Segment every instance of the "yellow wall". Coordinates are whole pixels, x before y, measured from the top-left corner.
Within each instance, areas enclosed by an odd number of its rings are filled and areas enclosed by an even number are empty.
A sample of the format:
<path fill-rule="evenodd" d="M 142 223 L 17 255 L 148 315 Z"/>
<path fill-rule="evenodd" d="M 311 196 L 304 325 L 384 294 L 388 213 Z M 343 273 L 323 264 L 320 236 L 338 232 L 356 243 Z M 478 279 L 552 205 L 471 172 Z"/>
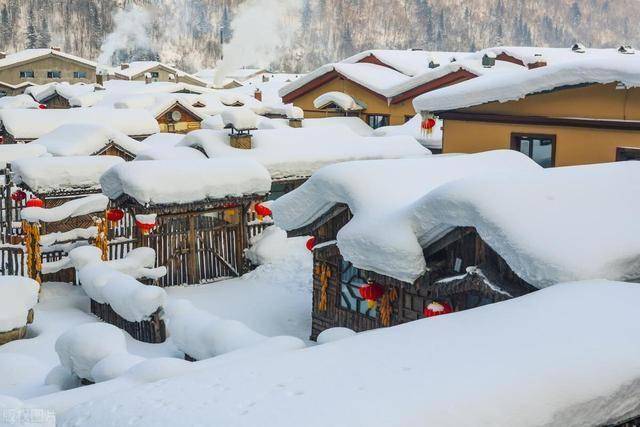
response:
<path fill-rule="evenodd" d="M 187 133 L 191 131 L 200 129 L 200 122 L 181 121 L 181 122 L 174 123 L 172 128 L 171 124 L 165 123 L 159 123 L 160 132 L 167 133 L 167 132 L 174 133 Z"/>
<path fill-rule="evenodd" d="M 203 86 L 202 83 L 187 76 L 177 76 L 176 73 L 159 65 L 138 75 L 131 80 L 138 81 L 145 81 L 145 74 L 148 72 L 158 72 L 158 77 L 152 80 L 163 82 L 178 82 L 196 85 L 199 86 Z M 177 80 L 169 80 L 169 74 L 173 74 Z M 118 73 L 118 70 L 115 71 Z"/>
<path fill-rule="evenodd" d="M 0 81 L 14 85 L 26 82 L 32 82 L 36 84 L 42 84 L 57 81 L 66 81 L 72 83 L 83 82 L 88 83 L 92 83 L 96 81 L 96 77 L 95 68 L 86 65 L 62 58 L 53 56 L 48 56 L 36 60 L 6 68 L 0 71 Z M 61 71 L 62 75 L 60 79 L 47 79 L 47 71 Z M 34 78 L 19 78 L 19 71 L 34 71 Z M 82 71 L 86 72 L 86 78 L 82 79 L 73 78 L 73 71 Z"/>
<path fill-rule="evenodd" d="M 526 125 L 454 120 L 448 119 L 443 122 L 443 153 L 472 153 L 496 149 L 510 149 L 512 133 L 550 134 L 556 136 L 555 165 L 562 166 L 615 161 L 617 146 L 640 147 L 640 131 L 612 130 L 607 129 L 558 126 Z M 460 110 L 464 112 L 521 116 L 531 116 L 631 120 L 640 120 L 640 89 L 616 90 L 614 84 L 608 85 L 594 85 L 529 96 L 521 100 L 504 103 L 491 103 Z"/>
<path fill-rule="evenodd" d="M 364 120 L 366 120 L 365 114 L 381 114 L 390 115 L 390 125 L 398 125 L 406 123 L 405 116 L 413 116 L 416 114 L 412 104 L 412 98 L 397 104 L 388 105 L 387 101 L 373 94 L 367 90 L 354 84 L 348 80 L 339 77 L 301 96 L 293 101 L 294 105 L 302 108 L 305 112 L 305 117 L 310 118 L 333 116 L 337 114 L 315 109 L 313 102 L 318 96 L 331 91 L 337 91 L 345 93 L 349 95 L 358 101 L 364 102 L 367 106 L 366 110 L 362 111 L 360 116 Z"/>

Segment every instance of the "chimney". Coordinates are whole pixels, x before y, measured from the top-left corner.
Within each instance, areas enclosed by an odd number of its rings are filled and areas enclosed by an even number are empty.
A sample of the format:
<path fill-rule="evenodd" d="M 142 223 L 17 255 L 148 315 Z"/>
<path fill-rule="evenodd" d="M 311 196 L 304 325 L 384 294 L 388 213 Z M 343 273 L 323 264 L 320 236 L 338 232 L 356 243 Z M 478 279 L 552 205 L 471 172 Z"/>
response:
<path fill-rule="evenodd" d="M 6 52 L 2 51 L 0 53 L 0 59 L 5 59 L 7 55 Z"/>
<path fill-rule="evenodd" d="M 62 49 L 58 46 L 51 46 L 50 49 L 54 51 L 60 52 L 61 50 Z"/>
<path fill-rule="evenodd" d="M 255 92 L 254 90 L 254 96 L 256 100 L 261 101 L 262 101 L 262 93 L 259 88 L 256 88 Z"/>
<path fill-rule="evenodd" d="M 300 118 L 289 118 L 289 127 L 294 128 L 302 128 L 302 119 Z"/>
<path fill-rule="evenodd" d="M 586 51 L 586 49 L 584 45 L 580 43 L 576 43 L 572 45 L 571 50 L 575 53 L 585 53 Z"/>
<path fill-rule="evenodd" d="M 495 66 L 496 57 L 495 53 L 489 52 L 483 55 L 482 59 L 482 63 L 483 67 L 488 68 Z"/>
<path fill-rule="evenodd" d="M 438 67 L 441 65 L 435 60 L 433 59 L 429 61 L 428 67 L 431 69 L 433 69 Z"/>
<path fill-rule="evenodd" d="M 543 56 L 539 53 L 535 53 L 534 55 L 535 61 L 527 64 L 528 69 L 533 69 L 542 67 L 547 65 L 547 63 Z"/>
<path fill-rule="evenodd" d="M 233 133 L 229 134 L 230 138 L 230 146 L 237 149 L 252 149 L 252 136 L 249 130 L 242 131 L 236 131 L 235 133 L 233 127 L 231 132 Z"/>
<path fill-rule="evenodd" d="M 98 73 L 96 75 L 96 83 L 102 86 L 104 82 L 104 79 L 102 74 Z"/>
<path fill-rule="evenodd" d="M 635 51 L 631 45 L 622 45 L 618 48 L 618 52 L 622 54 L 635 54 Z"/>
<path fill-rule="evenodd" d="M 120 69 L 123 70 L 127 69 L 129 68 L 129 64 L 127 63 L 121 63 L 120 65 Z"/>
<path fill-rule="evenodd" d="M 265 75 L 264 73 L 262 76 L 262 82 L 268 82 L 270 80 L 269 76 Z"/>
<path fill-rule="evenodd" d="M 145 80 L 145 84 L 148 84 L 152 82 L 152 80 L 151 73 L 147 72 L 144 75 Z"/>
<path fill-rule="evenodd" d="M 287 116 L 290 128 L 302 128 L 302 121 L 304 117 L 304 111 L 299 107 L 295 106 L 291 106 L 287 112 Z"/>

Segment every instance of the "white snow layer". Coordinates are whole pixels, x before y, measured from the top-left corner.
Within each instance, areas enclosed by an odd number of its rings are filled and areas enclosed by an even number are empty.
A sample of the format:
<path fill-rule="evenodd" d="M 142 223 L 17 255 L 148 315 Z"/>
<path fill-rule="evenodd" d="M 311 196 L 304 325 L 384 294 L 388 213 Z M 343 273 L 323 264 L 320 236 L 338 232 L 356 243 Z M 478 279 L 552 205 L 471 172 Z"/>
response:
<path fill-rule="evenodd" d="M 106 397 L 100 387 L 90 386 L 82 392 L 95 398 L 57 416 L 59 426 L 91 425 L 97 427 L 131 425 L 156 427 L 199 424 L 205 419 L 210 425 L 233 426 L 336 426 L 381 427 L 414 425 L 453 426 L 553 426 L 610 425 L 639 415 L 640 341 L 629 338 L 640 335 L 640 325 L 636 320 L 640 288 L 633 284 L 603 281 L 591 281 L 559 285 L 508 301 L 374 331 L 307 349 L 241 359 L 226 359 L 222 356 L 194 364 L 195 372 L 186 372 L 163 381 L 139 385 L 127 391 L 120 387 Z M 41 404 L 57 406 L 52 397 L 31 402 Z M 602 315 L 593 315 L 601 307 L 616 307 Z"/>
<path fill-rule="evenodd" d="M 640 187 L 632 183 L 640 182 L 640 162 L 618 162 L 603 164 L 548 169 L 538 173 L 504 174 L 488 174 L 454 182 L 433 191 L 411 207 L 408 216 L 417 239 L 423 247 L 457 226 L 470 226 L 475 228 L 486 243 L 502 256 L 517 275 L 529 283 L 539 288 L 566 281 L 593 279 L 628 280 L 640 278 L 640 224 Z"/>
<path fill-rule="evenodd" d="M 27 324 L 28 311 L 34 307 L 38 300 L 39 284 L 34 280 L 29 278 L 17 276 L 0 276 L 0 332 L 5 332 L 13 329 L 22 327 Z"/>
<path fill-rule="evenodd" d="M 130 136 L 149 135 L 160 131 L 158 123 L 153 116 L 146 110 L 100 108 L 95 107 L 91 108 L 51 109 L 40 110 L 36 109 L 0 110 L 0 119 L 7 132 L 17 138 L 36 139 L 54 130 L 63 124 L 78 123 L 104 125 Z"/>
<path fill-rule="evenodd" d="M 414 139 L 408 136 L 380 137 L 362 137 L 343 126 L 329 126 L 314 128 L 288 128 L 254 131 L 252 138 L 252 149 L 237 149 L 230 146 L 228 134 L 224 131 L 200 130 L 190 132 L 178 145 L 203 148 L 209 158 L 248 158 L 256 160 L 268 169 L 273 179 L 306 178 L 325 165 L 353 160 L 368 159 L 419 157 L 430 155 L 430 151 L 422 146 Z"/>
<path fill-rule="evenodd" d="M 250 109 L 245 107 L 238 107 L 234 108 L 224 109 L 220 115 L 225 126 L 230 126 L 237 130 L 247 130 L 256 129 L 258 116 Z"/>
<path fill-rule="evenodd" d="M 227 197 L 266 193 L 270 190 L 271 180 L 268 171 L 258 163 L 249 159 L 205 159 L 203 160 L 162 160 L 131 162 L 120 164 L 107 171 L 100 180 L 104 194 L 113 200 L 124 194 L 128 195 L 142 204 L 186 203 L 211 199 L 222 199 Z"/>
<path fill-rule="evenodd" d="M 107 197 L 102 194 L 95 194 L 77 199 L 71 200 L 53 208 L 28 207 L 22 209 L 20 214 L 22 219 L 31 222 L 52 222 L 61 221 L 65 219 L 93 213 L 105 211 L 109 201 Z"/>
<path fill-rule="evenodd" d="M 40 107 L 40 104 L 34 100 L 31 96 L 25 94 L 21 94 L 16 96 L 4 96 L 0 98 L 0 109 L 25 109 L 30 108 L 35 109 Z"/>
<path fill-rule="evenodd" d="M 124 332 L 115 326 L 105 323 L 86 323 L 74 327 L 65 332 L 56 340 L 55 349 L 59 357 L 61 365 L 81 378 L 93 380 L 91 372 L 96 363 L 111 355 L 126 352 L 126 342 Z"/>
<path fill-rule="evenodd" d="M 421 127 L 422 119 L 420 114 L 416 114 L 415 116 L 402 125 L 394 125 L 381 127 L 373 130 L 373 136 L 380 136 L 408 135 L 413 137 L 423 145 L 429 148 L 442 148 L 442 131 L 443 121 L 439 119 L 436 119 L 436 124 L 430 133 L 423 132 Z"/>
<path fill-rule="evenodd" d="M 124 159 L 114 156 L 71 156 L 69 157 L 44 157 L 19 159 L 12 162 L 12 170 L 14 174 L 14 183 L 19 184 L 25 184 L 33 191 L 37 193 L 44 193 L 58 191 L 83 190 L 95 190 L 100 189 L 100 178 L 105 171 L 111 167 L 120 163 L 124 163 Z"/>
<path fill-rule="evenodd" d="M 321 109 L 328 105 L 332 103 L 336 105 L 345 111 L 355 111 L 362 110 L 363 106 L 359 105 L 351 96 L 345 93 L 336 91 L 331 91 L 321 95 L 316 98 L 313 102 L 314 108 Z"/>
<path fill-rule="evenodd" d="M 484 174 L 501 173 L 510 176 L 516 176 L 526 171 L 541 172 L 542 168 L 521 153 L 510 150 L 500 150 L 468 155 L 438 155 L 420 159 L 409 159 L 353 162 L 325 167 L 316 173 L 300 187 L 273 202 L 271 207 L 276 225 L 286 230 L 296 229 L 310 223 L 338 203 L 346 203 L 354 216 L 337 234 L 337 244 L 343 257 L 357 267 L 387 275 L 411 283 L 424 273 L 426 266 L 419 237 L 415 231 L 414 224 L 418 221 L 411 207 L 414 202 L 443 184 L 468 176 L 474 179 Z"/>
<path fill-rule="evenodd" d="M 519 73 L 501 74 L 489 74 L 439 89 L 417 97 L 413 101 L 413 105 L 416 111 L 441 111 L 467 107 L 495 101 L 504 102 L 518 100 L 528 95 L 554 89 L 560 87 L 592 83 L 599 83 L 604 84 L 616 82 L 620 82 L 629 87 L 640 87 L 640 75 L 637 71 L 640 67 L 640 59 L 635 55 L 620 55 L 604 62 L 601 58 L 590 58 L 556 63 Z"/>
<path fill-rule="evenodd" d="M 46 155 L 47 151 L 45 147 L 33 144 L 4 144 L 0 146 L 0 167 L 3 168 L 8 164 L 18 159 L 25 158 L 38 157 Z"/>
<path fill-rule="evenodd" d="M 63 125 L 37 139 L 28 145 L 43 145 L 49 153 L 54 156 L 86 156 L 98 153 L 112 143 L 120 147 L 133 155 L 149 147 L 146 143 L 138 141 L 117 130 L 108 127 L 104 125 L 89 123 L 72 123 Z"/>

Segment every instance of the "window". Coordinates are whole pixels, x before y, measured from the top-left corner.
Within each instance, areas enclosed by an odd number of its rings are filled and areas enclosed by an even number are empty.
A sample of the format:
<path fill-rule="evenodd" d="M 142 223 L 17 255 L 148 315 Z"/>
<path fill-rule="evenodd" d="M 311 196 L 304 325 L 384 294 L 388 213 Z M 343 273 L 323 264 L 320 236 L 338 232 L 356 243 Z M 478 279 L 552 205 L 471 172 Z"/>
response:
<path fill-rule="evenodd" d="M 155 79 L 159 78 L 159 72 L 151 72 L 150 75 L 151 73 L 151 78 Z"/>
<path fill-rule="evenodd" d="M 546 168 L 555 166 L 555 147 L 556 139 L 555 135 L 539 135 L 517 134 L 512 134 L 511 139 L 511 148 L 514 150 L 519 151 L 528 156 L 541 166 Z"/>
<path fill-rule="evenodd" d="M 34 78 L 34 71 L 30 70 L 26 70 L 24 71 L 20 71 L 19 73 L 19 77 L 22 78 Z"/>
<path fill-rule="evenodd" d="M 47 78 L 52 79 L 58 79 L 62 77 L 61 72 L 62 71 L 47 71 Z"/>
<path fill-rule="evenodd" d="M 372 128 L 375 129 L 384 126 L 388 126 L 389 124 L 389 116 L 387 115 L 375 115 L 371 114 L 366 116 L 367 120 L 367 124 Z"/>
<path fill-rule="evenodd" d="M 341 286 L 340 293 L 340 306 L 355 312 L 375 318 L 377 315 L 377 310 L 369 308 L 367 302 L 359 295 L 359 288 L 368 282 L 361 271 L 357 269 L 349 262 L 342 260 L 341 263 L 341 273 L 340 282 Z"/>
<path fill-rule="evenodd" d="M 73 74 L 73 78 L 79 79 L 83 79 L 87 77 L 87 73 L 84 71 L 74 71 Z"/>
<path fill-rule="evenodd" d="M 628 147 L 617 147 L 616 152 L 616 161 L 640 160 L 640 148 Z"/>

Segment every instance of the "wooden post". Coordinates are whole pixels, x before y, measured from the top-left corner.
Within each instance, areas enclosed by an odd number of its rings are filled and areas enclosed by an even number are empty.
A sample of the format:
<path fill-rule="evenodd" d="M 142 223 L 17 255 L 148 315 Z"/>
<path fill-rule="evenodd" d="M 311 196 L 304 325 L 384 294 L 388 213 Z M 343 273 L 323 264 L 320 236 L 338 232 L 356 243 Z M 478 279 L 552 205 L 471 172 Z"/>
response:
<path fill-rule="evenodd" d="M 189 228 L 188 233 L 188 246 L 189 250 L 188 259 L 188 272 L 190 284 L 195 284 L 199 283 L 200 279 L 197 274 L 197 250 L 195 224 L 196 216 L 193 214 L 189 214 L 188 219 Z"/>

